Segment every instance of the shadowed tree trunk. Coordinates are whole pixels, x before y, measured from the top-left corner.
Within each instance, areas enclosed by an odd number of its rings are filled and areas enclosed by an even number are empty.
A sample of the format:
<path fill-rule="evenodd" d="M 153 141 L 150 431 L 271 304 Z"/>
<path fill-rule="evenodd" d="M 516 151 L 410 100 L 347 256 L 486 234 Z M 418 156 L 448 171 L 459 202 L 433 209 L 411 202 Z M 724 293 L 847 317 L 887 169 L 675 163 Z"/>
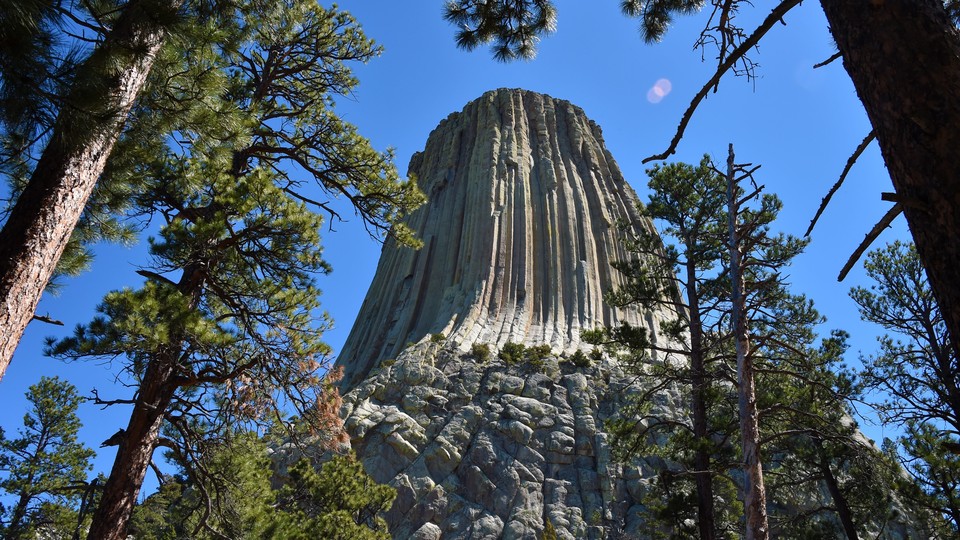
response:
<path fill-rule="evenodd" d="M 42 292 L 49 281 L 125 123 L 126 118 L 146 80 L 171 18 L 184 0 L 130 0 L 104 41 L 79 68 L 76 82 L 62 105 L 51 136 L 27 185 L 12 209 L 0 235 L 0 379 L 5 372 L 25 328 L 32 318 Z"/>
<path fill-rule="evenodd" d="M 703 331 L 700 313 L 700 301 L 697 286 L 696 261 L 688 257 L 686 264 L 686 287 L 690 321 L 690 340 L 691 344 L 690 357 L 691 379 L 691 413 L 693 432 L 698 444 L 694 457 L 694 464 L 697 494 L 697 507 L 698 527 L 701 540 L 714 540 L 716 528 L 713 500 L 712 475 L 710 452 L 706 444 L 709 438 L 707 417 L 706 392 L 708 382 L 705 367 L 705 355 L 703 347 Z"/>
<path fill-rule="evenodd" d="M 104 486 L 101 500 L 95 513 L 87 536 L 88 540 L 125 540 L 127 536 L 127 527 L 158 441 L 162 422 L 178 385 L 172 383 L 176 369 L 176 358 L 150 362 L 139 390 L 138 396 L 123 438 L 120 443 L 110 475 Z"/>
<path fill-rule="evenodd" d="M 853 515 L 846 498 L 841 489 L 837 479 L 832 470 L 829 457 L 824 447 L 822 438 L 816 436 L 815 443 L 819 468 L 832 499 L 839 519 L 846 535 L 849 540 L 859 540 L 856 526 L 853 520 Z"/>
<path fill-rule="evenodd" d="M 960 132 L 960 32 L 948 16 L 941 0 L 894 0 L 880 1 L 820 0 L 845 66 L 868 115 L 896 191 L 896 199 L 901 205 L 949 331 L 952 347 L 960 352 L 960 154 L 957 150 L 957 139 Z"/>

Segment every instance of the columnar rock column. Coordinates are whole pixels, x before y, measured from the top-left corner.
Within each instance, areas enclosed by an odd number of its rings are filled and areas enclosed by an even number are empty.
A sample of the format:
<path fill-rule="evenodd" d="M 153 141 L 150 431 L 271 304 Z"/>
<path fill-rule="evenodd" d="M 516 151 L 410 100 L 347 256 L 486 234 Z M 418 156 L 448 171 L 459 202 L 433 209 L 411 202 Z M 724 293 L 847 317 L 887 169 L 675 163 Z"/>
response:
<path fill-rule="evenodd" d="M 580 330 L 621 322 L 646 325 L 635 311 L 617 311 L 604 304 L 603 293 L 619 284 L 621 279 L 610 263 L 625 258 L 619 222 L 642 223 L 636 212 L 635 195 L 604 145 L 600 128 L 572 103 L 527 91 L 503 89 L 489 92 L 446 119 L 429 135 L 425 150 L 411 158 L 410 175 L 415 175 L 430 201 L 407 220 L 425 244 L 421 250 L 399 249 L 390 242 L 385 245 L 377 272 L 339 361 L 345 369 L 344 385 L 352 387 L 383 359 L 394 358 L 407 344 L 441 332 L 465 350 L 476 341 L 501 346 L 508 341 L 549 345 L 559 352 L 578 348 Z"/>

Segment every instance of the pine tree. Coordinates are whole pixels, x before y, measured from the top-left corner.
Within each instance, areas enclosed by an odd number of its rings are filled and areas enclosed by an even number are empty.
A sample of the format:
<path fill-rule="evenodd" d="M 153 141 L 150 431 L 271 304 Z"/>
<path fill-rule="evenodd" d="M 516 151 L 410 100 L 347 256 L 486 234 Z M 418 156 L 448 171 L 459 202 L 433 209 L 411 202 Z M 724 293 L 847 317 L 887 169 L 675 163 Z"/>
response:
<path fill-rule="evenodd" d="M 142 540 L 191 537 L 198 540 L 218 538 L 262 538 L 277 539 L 300 538 L 387 539 L 386 525 L 380 514 L 391 506 L 396 493 L 393 488 L 373 482 L 353 455 L 334 455 L 316 470 L 309 459 L 302 459 L 290 468 L 286 475 L 276 475 L 267 452 L 267 441 L 250 432 L 238 432 L 207 452 L 202 463 L 203 475 L 197 475 L 198 468 L 191 465 L 180 468 L 177 475 L 167 478 L 161 489 L 136 508 L 131 524 L 131 534 Z M 286 483 L 279 489 L 271 489 L 271 479 L 283 478 Z"/>
<path fill-rule="evenodd" d="M 678 246 L 663 247 L 652 230 L 631 239 L 628 248 L 637 258 L 614 265 L 627 277 L 627 285 L 607 297 L 618 307 L 640 306 L 678 313 L 675 319 L 662 322 L 659 330 L 671 339 L 652 341 L 641 328 L 622 327 L 587 333 L 585 339 L 607 346 L 648 387 L 623 408 L 613 426 L 616 447 L 628 453 L 661 455 L 675 466 L 661 473 L 648 500 L 651 514 L 679 534 L 694 534 L 693 522 L 700 537 L 737 535 L 742 508 L 735 504 L 736 488 L 728 481 L 730 470 L 736 468 L 733 442 L 738 436 L 737 378 L 730 315 L 732 302 L 726 239 L 728 223 L 726 178 L 706 158 L 696 167 L 676 163 L 651 169 L 651 199 L 640 211 L 663 225 L 663 238 L 679 240 Z M 845 404 L 852 391 L 850 379 L 839 366 L 845 347 L 845 334 L 836 332 L 816 347 L 814 327 L 823 321 L 807 298 L 790 293 L 781 273 L 807 242 L 769 231 L 782 205 L 772 194 L 753 201 L 737 186 L 741 263 L 744 295 L 742 305 L 751 342 L 749 353 L 756 381 L 754 399 L 760 419 L 758 441 L 765 451 L 764 469 L 773 469 L 771 500 L 806 509 L 796 516 L 778 516 L 775 532 L 813 530 L 820 525 L 852 531 L 866 521 L 875 522 L 888 511 L 893 480 L 878 471 L 853 482 L 846 481 L 846 467 L 877 461 L 876 451 L 861 443 Z M 677 385 L 689 389 L 692 404 L 689 423 L 649 415 L 651 398 L 658 390 Z M 714 508 L 714 531 L 705 532 L 702 507 Z M 809 509 L 798 502 L 818 501 L 825 491 L 832 500 L 832 505 Z M 690 479 L 711 478 L 710 492 Z M 697 416 L 702 416 L 705 435 L 698 435 Z M 702 405 L 694 403 L 699 392 Z M 703 493 L 711 494 L 704 504 Z"/>
<path fill-rule="evenodd" d="M 864 368 L 860 374 L 861 390 L 880 396 L 876 409 L 885 422 L 905 428 L 907 433 L 900 440 L 906 459 L 906 466 L 926 493 L 927 499 L 920 504 L 927 507 L 939 506 L 938 512 L 948 517 L 954 531 L 960 530 L 960 426 L 960 360 L 949 342 L 947 328 L 917 252 L 912 245 L 896 242 L 869 254 L 864 266 L 868 277 L 875 283 L 869 287 L 857 287 L 851 290 L 851 296 L 858 305 L 863 319 L 881 326 L 890 333 L 879 338 L 880 352 L 862 359 Z"/>
<path fill-rule="evenodd" d="M 380 514 L 390 508 L 397 493 L 392 487 L 377 484 L 364 472 L 362 464 L 352 456 L 336 456 L 321 465 L 319 472 L 305 459 L 300 461 L 289 470 L 290 481 L 278 493 L 277 503 L 281 511 L 274 514 L 266 533 L 268 537 L 295 540 L 322 538 L 333 540 L 388 540 L 390 536 L 385 522 Z"/>
<path fill-rule="evenodd" d="M 75 504 L 79 501 L 94 452 L 78 441 L 77 434 L 81 423 L 75 412 L 82 399 L 72 385 L 58 378 L 44 377 L 29 388 L 26 396 L 32 408 L 26 413 L 18 438 L 12 440 L 4 439 L 0 431 L 0 469 L 7 474 L 0 483 L 0 487 L 17 501 L 5 513 L 0 531 L 6 539 L 34 538 L 42 526 L 50 528 L 58 523 L 62 526 L 76 523 Z"/>
<path fill-rule="evenodd" d="M 618 430 L 621 445 L 642 446 L 645 437 L 661 431 L 668 435 L 672 446 L 690 448 L 692 460 L 680 460 L 691 472 L 696 484 L 696 522 L 701 539 L 716 538 L 718 530 L 728 527 L 716 521 L 714 503 L 714 483 L 724 481 L 717 477 L 714 459 L 720 451 L 713 442 L 717 433 L 709 415 L 717 405 L 718 354 L 713 341 L 718 270 L 722 243 L 717 221 L 723 206 L 723 179 L 713 171 L 706 155 L 697 167 L 678 162 L 649 170 L 651 195 L 647 204 L 640 208 L 641 214 L 663 224 L 662 235 L 680 242 L 677 246 L 661 247 L 659 238 L 652 230 L 630 239 L 629 250 L 638 256 L 632 261 L 617 261 L 614 266 L 628 279 L 628 284 L 607 297 L 615 305 L 623 307 L 640 305 L 674 312 L 677 318 L 664 325 L 664 330 L 676 344 L 689 345 L 688 349 L 679 350 L 653 347 L 645 335 L 632 328 L 615 329 L 605 335 L 586 333 L 585 338 L 596 342 L 611 341 L 641 354 L 627 361 L 645 380 L 658 381 L 648 392 L 655 392 L 667 384 L 680 384 L 690 389 L 690 430 L 679 430 L 671 423 L 650 422 L 646 431 L 635 433 L 631 423 Z M 646 367 L 647 353 L 651 348 L 662 355 L 683 357 L 681 361 L 665 360 Z"/>
<path fill-rule="evenodd" d="M 4 374 L 25 327 L 33 317 L 42 292 L 51 278 L 81 216 L 136 98 L 144 85 L 155 58 L 184 0 L 130 0 L 120 6 L 95 6 L 85 29 L 96 28 L 100 40 L 86 59 L 78 63 L 56 107 L 56 119 L 51 125 L 41 154 L 0 229 L 0 361 L 0 378 Z M 22 29 L 32 51 L 40 53 L 25 82 L 38 84 L 31 93 L 42 92 L 51 71 L 47 66 L 51 25 L 65 24 L 64 20 L 96 5 L 82 1 L 64 7 L 57 2 L 29 1 L 23 9 L 18 3 L 5 3 L 0 19 L 17 22 L 10 30 Z M 4 131 L 13 133 L 15 146 L 25 153 L 31 134 L 44 132 L 36 124 L 37 107 L 27 107 L 34 114 L 24 114 L 20 107 L 0 111 L 6 123 Z M 12 47 L 3 47 L 0 56 L 4 94 L 23 90 L 22 83 L 9 84 L 20 76 L 18 69 L 24 65 L 22 53 L 12 55 Z M 28 166 L 22 156 L 18 161 L 17 173 Z M 9 138 L 5 137 L 5 147 L 9 150 Z"/>
<path fill-rule="evenodd" d="M 249 6 L 240 11 L 237 29 L 209 27 L 209 34 L 196 36 L 188 56 L 165 55 L 156 73 L 174 76 L 172 95 L 168 82 L 151 87 L 135 111 L 134 125 L 158 127 L 129 140 L 135 159 L 125 155 L 109 173 L 118 177 L 140 175 L 145 187 L 135 199 L 140 211 L 163 220 L 158 237 L 150 241 L 153 265 L 138 272 L 148 279 L 140 289 L 110 292 L 99 309 L 101 316 L 78 328 L 74 337 L 51 344 L 50 353 L 64 358 L 121 358 L 137 389 L 132 399 L 100 400 L 103 404 L 129 403 L 134 406 L 88 537 L 121 539 L 154 450 L 160 445 L 171 448 L 181 463 L 199 463 L 204 445 L 214 444 L 238 424 L 269 421 L 282 400 L 335 445 L 344 436 L 335 411 L 338 397 L 330 379 L 321 380 L 330 350 L 319 338 L 329 321 L 319 312 L 315 277 L 330 269 L 322 257 L 319 236 L 322 219 L 306 205 L 339 216 L 327 200 L 343 196 L 374 234 L 388 230 L 402 242 L 415 243 L 406 228 L 391 225 L 423 199 L 413 184 L 398 178 L 389 154 L 380 154 L 333 112 L 333 95 L 347 93 L 356 83 L 347 63 L 367 60 L 379 52 L 347 13 L 325 9 L 307 0 L 290 0 Z M 201 87 L 220 87 L 216 93 L 194 93 Z"/>

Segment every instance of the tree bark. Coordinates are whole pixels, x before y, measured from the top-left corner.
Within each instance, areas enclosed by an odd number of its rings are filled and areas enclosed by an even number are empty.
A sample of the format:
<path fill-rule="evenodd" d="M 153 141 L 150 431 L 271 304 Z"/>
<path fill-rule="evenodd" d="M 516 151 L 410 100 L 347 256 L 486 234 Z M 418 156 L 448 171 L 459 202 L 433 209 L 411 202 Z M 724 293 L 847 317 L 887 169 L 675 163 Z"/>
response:
<path fill-rule="evenodd" d="M 759 422 L 756 398 L 753 363 L 747 331 L 745 307 L 745 291 L 740 242 L 737 224 L 739 211 L 737 200 L 733 144 L 729 144 L 727 167 L 728 230 L 729 236 L 732 318 L 737 364 L 739 410 L 743 460 L 744 482 L 744 501 L 746 524 L 746 540 L 766 540 L 769 535 L 765 491 L 760 454 Z"/>
<path fill-rule="evenodd" d="M 125 540 L 127 536 L 127 527 L 158 440 L 163 419 L 177 387 L 173 382 L 176 368 L 176 356 L 149 363 L 143 381 L 139 388 L 137 399 L 122 441 L 119 446 L 111 472 L 104 486 L 100 503 L 92 519 L 92 524 L 87 536 L 87 540 Z"/>
<path fill-rule="evenodd" d="M 0 379 L 5 372 L 26 326 L 32 318 L 42 292 L 49 281 L 101 173 L 139 92 L 142 88 L 163 41 L 166 27 L 183 0 L 130 0 L 105 40 L 80 67 L 76 82 L 62 105 L 50 139 L 26 187 L 12 209 L 0 235 Z"/>
<path fill-rule="evenodd" d="M 948 17 L 941 0 L 820 0 L 845 66 L 873 127 L 894 187 L 947 326 L 954 351 L 960 351 L 960 154 L 957 150 L 957 137 L 960 132 L 960 31 Z"/>
<path fill-rule="evenodd" d="M 698 290 L 696 262 L 688 257 L 686 264 L 686 285 L 690 332 L 691 404 L 692 427 L 698 445 L 694 455 L 694 464 L 697 494 L 697 517 L 700 540 L 714 540 L 716 528 L 713 501 L 711 458 L 710 453 L 704 446 L 709 440 L 707 417 L 706 395 L 707 381 L 703 343 L 703 333 Z M 693 249 L 687 249 L 689 254 Z"/>
<path fill-rule="evenodd" d="M 814 439 L 815 441 L 816 449 L 818 460 L 818 466 L 826 484 L 834 504 L 836 511 L 848 540 L 859 540 L 859 538 L 853 518 L 852 512 L 846 499 L 832 470 L 829 457 L 823 444 L 823 440 L 818 437 Z"/>

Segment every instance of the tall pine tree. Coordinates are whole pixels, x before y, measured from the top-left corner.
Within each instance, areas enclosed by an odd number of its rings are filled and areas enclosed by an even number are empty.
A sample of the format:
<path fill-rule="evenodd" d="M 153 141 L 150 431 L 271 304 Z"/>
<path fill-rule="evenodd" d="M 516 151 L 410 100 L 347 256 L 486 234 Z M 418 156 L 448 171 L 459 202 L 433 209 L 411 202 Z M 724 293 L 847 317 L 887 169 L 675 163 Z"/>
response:
<path fill-rule="evenodd" d="M 333 440 L 341 436 L 335 415 L 336 390 L 320 380 L 329 350 L 319 339 L 328 322 L 319 309 L 315 277 L 329 269 L 321 254 L 319 235 L 322 219 L 306 205 L 339 216 L 330 199 L 342 196 L 374 233 L 384 231 L 423 198 L 412 183 L 398 178 L 389 155 L 377 152 L 333 111 L 333 96 L 348 92 L 356 83 L 348 62 L 368 60 L 379 52 L 347 13 L 325 9 L 308 0 L 280 1 L 240 8 L 238 27 L 211 28 L 190 44 L 190 57 L 170 55 L 155 73 L 174 77 L 152 87 L 135 110 L 135 125 L 159 128 L 130 134 L 129 147 L 137 159 L 120 159 L 108 174 L 140 176 L 146 185 L 135 201 L 139 210 L 163 221 L 158 237 L 151 240 L 152 265 L 137 272 L 148 279 L 140 289 L 110 292 L 99 309 L 101 316 L 78 328 L 75 337 L 51 344 L 51 354 L 67 358 L 124 358 L 124 373 L 134 382 L 135 392 L 129 398 L 103 399 L 102 404 L 132 404 L 131 418 L 121 437 L 117 454 L 88 538 L 124 539 L 126 525 L 156 447 L 170 446 L 183 463 L 199 463 L 200 449 L 241 423 L 270 420 L 282 402 L 299 410 L 302 417 Z M 390 229 L 402 241 L 414 243 L 408 231 L 401 226 Z M 219 91 L 195 93 L 201 83 Z"/>

